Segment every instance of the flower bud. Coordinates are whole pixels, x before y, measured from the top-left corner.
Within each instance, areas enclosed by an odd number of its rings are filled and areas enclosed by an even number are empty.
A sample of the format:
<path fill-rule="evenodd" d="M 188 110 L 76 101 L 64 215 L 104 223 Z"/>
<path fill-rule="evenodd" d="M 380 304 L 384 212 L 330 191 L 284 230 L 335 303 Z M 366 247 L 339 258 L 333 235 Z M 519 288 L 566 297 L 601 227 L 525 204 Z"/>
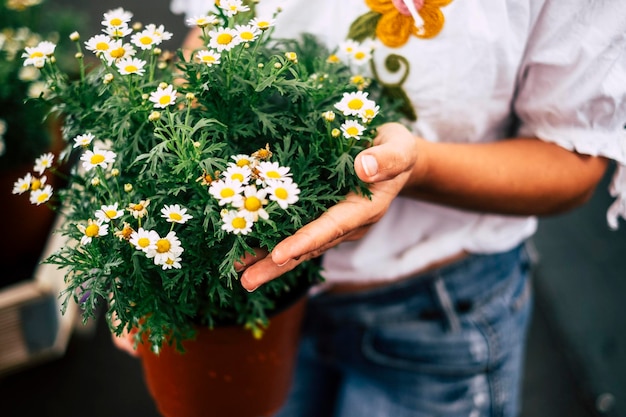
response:
<path fill-rule="evenodd" d="M 275 64 L 274 62 L 274 68 L 278 69 L 282 68 L 282 64 L 280 62 L 276 62 Z"/>
<path fill-rule="evenodd" d="M 155 47 L 152 52 L 152 54 L 156 56 L 161 55 L 162 51 L 162 49 L 157 47 Z"/>
<path fill-rule="evenodd" d="M 69 39 L 74 42 L 76 42 L 80 40 L 80 35 L 76 30 L 69 35 Z"/>
<path fill-rule="evenodd" d="M 111 175 L 114 177 L 119 176 L 120 172 L 119 169 L 115 168 L 111 170 Z"/>
<path fill-rule="evenodd" d="M 96 177 L 94 177 L 91 181 L 91 185 L 95 187 L 100 185 L 100 179 Z"/>
<path fill-rule="evenodd" d="M 162 83 L 159 83 L 158 87 L 159 89 L 163 89 L 167 88 L 169 84 L 165 82 L 160 82 Z"/>
<path fill-rule="evenodd" d="M 328 122 L 332 122 L 335 120 L 336 114 L 333 112 L 335 111 L 327 111 L 322 113 L 322 117 Z"/>
<path fill-rule="evenodd" d="M 195 94 L 190 92 L 188 92 L 187 94 L 186 92 L 185 98 L 190 101 L 194 100 L 195 98 Z"/>
<path fill-rule="evenodd" d="M 114 75 L 110 73 L 108 73 L 104 75 L 103 83 L 108 84 L 113 81 L 114 77 Z"/>
<path fill-rule="evenodd" d="M 133 188 L 132 184 L 128 183 L 124 185 L 124 191 L 128 193 L 132 191 L 133 189 Z"/>
<path fill-rule="evenodd" d="M 157 111 L 154 111 L 149 115 L 148 120 L 152 122 L 159 120 L 161 116 L 161 113 Z"/>
<path fill-rule="evenodd" d="M 335 128 L 331 130 L 331 134 L 334 139 L 335 138 L 339 137 L 341 135 L 341 131 L 339 129 Z"/>
<path fill-rule="evenodd" d="M 78 52 L 73 56 L 77 59 L 82 59 L 84 56 L 85 55 L 81 52 Z"/>

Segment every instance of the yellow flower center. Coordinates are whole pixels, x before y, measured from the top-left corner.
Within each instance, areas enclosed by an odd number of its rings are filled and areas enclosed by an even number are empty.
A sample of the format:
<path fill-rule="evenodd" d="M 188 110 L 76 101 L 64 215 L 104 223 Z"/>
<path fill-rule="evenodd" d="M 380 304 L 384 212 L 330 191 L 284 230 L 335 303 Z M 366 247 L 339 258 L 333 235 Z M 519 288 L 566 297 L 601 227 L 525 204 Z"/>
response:
<path fill-rule="evenodd" d="M 30 186 L 33 191 L 40 189 L 42 184 L 40 180 L 38 179 L 33 179 Z"/>
<path fill-rule="evenodd" d="M 137 71 L 139 69 L 134 65 L 128 65 L 125 67 L 125 71 L 129 73 L 133 73 Z"/>
<path fill-rule="evenodd" d="M 88 225 L 85 230 L 85 235 L 90 238 L 98 236 L 99 231 L 99 227 L 97 224 L 93 223 L 89 225 Z"/>
<path fill-rule="evenodd" d="M 363 104 L 364 104 L 362 100 L 358 98 L 354 98 L 347 103 L 349 108 L 352 110 L 358 110 L 362 108 Z"/>
<path fill-rule="evenodd" d="M 257 21 L 257 26 L 261 29 L 266 29 L 270 27 L 270 22 L 268 21 L 259 21 L 258 23 Z"/>
<path fill-rule="evenodd" d="M 243 174 L 239 173 L 234 173 L 231 177 L 231 179 L 236 180 L 242 182 L 244 181 L 244 177 Z"/>
<path fill-rule="evenodd" d="M 44 57 L 44 55 L 43 53 L 39 51 L 36 51 L 31 54 L 30 53 L 30 58 L 39 58 Z"/>
<path fill-rule="evenodd" d="M 250 165 L 250 161 L 242 158 L 243 159 L 239 159 L 236 163 L 237 166 L 242 167 Z"/>
<path fill-rule="evenodd" d="M 171 97 L 167 95 L 164 95 L 159 99 L 159 103 L 162 105 L 166 105 L 170 103 L 171 101 Z"/>
<path fill-rule="evenodd" d="M 116 214 L 117 216 L 117 211 L 115 210 L 108 210 L 104 212 L 107 217 L 111 219 L 115 218 Z"/>
<path fill-rule="evenodd" d="M 113 26 L 120 26 L 122 24 L 122 20 L 119 18 L 113 18 L 112 20 L 111 18 L 110 25 Z"/>
<path fill-rule="evenodd" d="M 275 190 L 275 196 L 280 199 L 283 200 L 287 199 L 288 197 L 288 193 L 286 189 L 281 187 Z"/>
<path fill-rule="evenodd" d="M 138 239 L 137 243 L 141 248 L 145 248 L 149 246 L 150 245 L 150 241 L 148 238 L 144 237 Z"/>
<path fill-rule="evenodd" d="M 211 63 L 216 61 L 215 57 L 211 55 L 206 55 L 202 57 L 202 61 L 205 62 Z"/>
<path fill-rule="evenodd" d="M 246 227 L 247 223 L 245 219 L 245 218 L 240 217 L 236 217 L 232 220 L 231 225 L 236 229 L 243 229 Z"/>
<path fill-rule="evenodd" d="M 180 221 L 182 220 L 182 216 L 178 213 L 177 213 L 173 212 L 175 213 L 170 213 L 169 218 L 175 221 Z"/>
<path fill-rule="evenodd" d="M 101 163 L 104 162 L 105 158 L 103 155 L 99 154 L 94 154 L 91 158 L 90 160 L 91 164 L 96 165 Z"/>
<path fill-rule="evenodd" d="M 152 44 L 153 40 L 152 37 L 148 36 L 144 36 L 139 39 L 139 41 L 144 45 L 148 45 Z"/>
<path fill-rule="evenodd" d="M 245 209 L 251 212 L 252 212 L 256 211 L 260 209 L 262 205 L 261 201 L 257 197 L 251 196 L 253 197 L 247 197 L 245 200 L 244 205 Z"/>
<path fill-rule="evenodd" d="M 233 38 L 233 36 L 227 33 L 223 33 L 219 35 L 218 35 L 216 39 L 218 44 L 222 45 L 226 45 L 230 44 Z"/>
<path fill-rule="evenodd" d="M 109 44 L 105 42 L 100 42 L 96 44 L 96 48 L 95 49 L 99 51 L 105 51 L 109 49 Z"/>
<path fill-rule="evenodd" d="M 346 129 L 346 133 L 351 136 L 357 136 L 359 133 L 359 129 L 353 126 Z"/>
<path fill-rule="evenodd" d="M 171 243 L 166 239 L 159 239 L 156 244 L 157 250 L 157 252 L 161 253 L 165 253 L 169 251 L 171 247 Z"/>
<path fill-rule="evenodd" d="M 168 265 L 172 265 L 174 264 L 174 260 L 170 258 L 168 258 L 165 263 Z"/>
<path fill-rule="evenodd" d="M 366 54 L 364 52 L 360 51 L 358 52 L 356 52 L 354 56 L 357 60 L 361 60 L 365 58 L 366 56 Z"/>
<path fill-rule="evenodd" d="M 144 208 L 145 207 L 141 204 L 134 204 L 132 207 L 133 210 L 138 211 L 142 211 Z"/>
<path fill-rule="evenodd" d="M 281 176 L 279 172 L 275 171 L 268 171 L 267 173 L 266 171 L 266 176 L 269 178 L 277 179 L 281 178 Z"/>
<path fill-rule="evenodd" d="M 118 59 L 121 58 L 125 55 L 125 51 L 123 47 L 120 47 L 115 49 L 110 52 L 111 57 L 114 58 Z"/>
<path fill-rule="evenodd" d="M 42 203 L 48 200 L 50 196 L 49 195 L 48 193 L 43 193 L 38 196 L 37 201 L 40 203 Z"/>
<path fill-rule="evenodd" d="M 235 194 L 234 190 L 231 188 L 223 188 L 220 192 L 220 196 L 223 198 L 229 198 L 234 196 Z"/>
<path fill-rule="evenodd" d="M 243 40 L 247 41 L 250 41 L 254 39 L 254 34 L 251 32 L 242 32 L 241 34 L 240 32 L 240 36 Z"/>
<path fill-rule="evenodd" d="M 373 109 L 368 109 L 364 111 L 364 116 L 369 119 L 373 118 L 375 115 L 375 113 Z"/>

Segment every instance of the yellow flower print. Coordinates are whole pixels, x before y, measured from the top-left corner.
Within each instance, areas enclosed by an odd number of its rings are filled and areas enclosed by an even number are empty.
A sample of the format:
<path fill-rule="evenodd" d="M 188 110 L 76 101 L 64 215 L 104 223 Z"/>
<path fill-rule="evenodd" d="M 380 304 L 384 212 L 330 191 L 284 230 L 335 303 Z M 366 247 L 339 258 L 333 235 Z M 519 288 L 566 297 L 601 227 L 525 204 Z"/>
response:
<path fill-rule="evenodd" d="M 384 44 L 390 47 L 398 47 L 404 45 L 408 40 L 411 35 L 424 39 L 435 37 L 443 28 L 445 19 L 441 8 L 452 2 L 452 0 L 413 0 L 415 10 L 423 22 L 417 22 L 410 10 L 402 0 L 365 0 L 367 4 L 373 11 L 379 15 L 375 30 L 376 36 Z"/>

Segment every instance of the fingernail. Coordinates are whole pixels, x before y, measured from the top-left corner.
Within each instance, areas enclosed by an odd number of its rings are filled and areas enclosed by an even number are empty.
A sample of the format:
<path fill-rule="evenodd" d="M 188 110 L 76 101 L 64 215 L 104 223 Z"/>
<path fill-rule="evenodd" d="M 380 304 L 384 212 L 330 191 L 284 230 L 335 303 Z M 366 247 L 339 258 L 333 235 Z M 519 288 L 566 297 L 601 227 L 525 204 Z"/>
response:
<path fill-rule="evenodd" d="M 276 265 L 280 267 L 284 266 L 292 260 L 290 259 L 288 259 L 288 260 L 282 263 L 278 264 Z"/>
<path fill-rule="evenodd" d="M 254 292 L 257 288 L 258 290 L 258 286 L 251 289 L 247 289 L 246 287 L 246 289 L 249 293 Z"/>
<path fill-rule="evenodd" d="M 362 167 L 368 177 L 372 177 L 378 173 L 378 164 L 375 157 L 371 155 L 364 155 L 361 157 L 361 161 Z"/>

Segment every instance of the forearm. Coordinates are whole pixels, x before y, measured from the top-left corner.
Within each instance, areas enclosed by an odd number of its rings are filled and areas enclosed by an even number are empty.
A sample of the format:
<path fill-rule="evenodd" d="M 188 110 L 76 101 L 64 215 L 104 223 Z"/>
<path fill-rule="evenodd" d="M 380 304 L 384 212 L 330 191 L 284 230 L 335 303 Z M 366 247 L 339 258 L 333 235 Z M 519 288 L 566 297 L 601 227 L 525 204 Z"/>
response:
<path fill-rule="evenodd" d="M 420 199 L 471 210 L 518 215 L 545 215 L 558 213 L 575 207 L 585 202 L 591 195 L 609 163 L 603 158 L 586 156 L 571 152 L 556 145 L 535 139 L 521 138 L 481 144 L 432 143 L 417 138 L 418 158 L 409 180 L 401 194 Z"/>

